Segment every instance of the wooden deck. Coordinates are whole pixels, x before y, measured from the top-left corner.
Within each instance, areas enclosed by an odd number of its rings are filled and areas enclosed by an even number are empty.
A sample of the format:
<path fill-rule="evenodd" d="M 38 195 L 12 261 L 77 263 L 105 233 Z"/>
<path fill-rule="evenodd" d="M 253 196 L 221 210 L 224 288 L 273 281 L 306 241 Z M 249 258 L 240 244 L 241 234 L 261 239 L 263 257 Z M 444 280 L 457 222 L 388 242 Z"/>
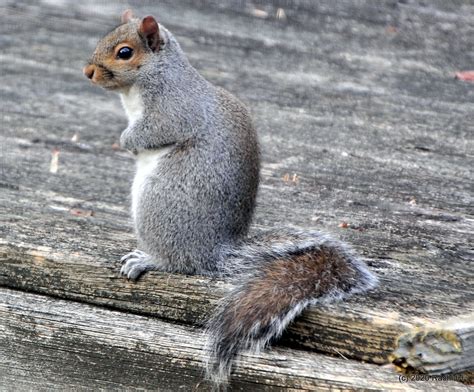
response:
<path fill-rule="evenodd" d="M 129 2 L 139 15 L 152 14 L 174 32 L 195 67 L 208 79 L 234 93 L 250 106 L 260 135 L 263 152 L 262 180 L 253 230 L 290 226 L 322 230 L 351 243 L 381 279 L 380 287 L 373 292 L 330 307 L 315 307 L 305 312 L 275 347 L 260 354 L 245 353 L 236 365 L 231 390 L 388 390 L 465 391 L 471 387 L 456 381 L 424 381 L 401 383 L 390 360 L 436 374 L 473 370 L 474 288 L 474 84 L 453 79 L 456 71 L 474 69 L 474 4 L 467 0 L 453 1 L 265 1 L 170 1 Z M 3 0 L 0 4 L 1 58 L 0 233 L 0 390 L 193 390 L 209 390 L 202 379 L 202 325 L 228 285 L 201 277 L 149 273 L 136 284 L 118 277 L 120 256 L 136 247 L 128 211 L 130 185 L 134 170 L 133 158 L 115 146 L 126 121 L 118 97 L 90 85 L 80 71 L 99 38 L 116 24 L 126 1 Z M 414 344 L 428 351 L 421 358 L 407 348 Z"/>

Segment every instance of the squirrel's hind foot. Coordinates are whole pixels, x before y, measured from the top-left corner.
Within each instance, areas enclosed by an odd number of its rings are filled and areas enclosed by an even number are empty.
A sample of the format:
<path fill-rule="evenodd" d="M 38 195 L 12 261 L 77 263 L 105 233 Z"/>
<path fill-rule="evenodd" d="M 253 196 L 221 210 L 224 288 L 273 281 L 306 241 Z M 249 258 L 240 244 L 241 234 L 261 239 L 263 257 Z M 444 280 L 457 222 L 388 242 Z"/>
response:
<path fill-rule="evenodd" d="M 130 280 L 137 280 L 140 276 L 148 271 L 155 270 L 159 270 L 160 266 L 155 262 L 153 260 L 151 256 L 144 252 L 137 249 L 123 256 L 120 261 L 123 264 L 120 271 L 120 276 L 126 276 Z"/>

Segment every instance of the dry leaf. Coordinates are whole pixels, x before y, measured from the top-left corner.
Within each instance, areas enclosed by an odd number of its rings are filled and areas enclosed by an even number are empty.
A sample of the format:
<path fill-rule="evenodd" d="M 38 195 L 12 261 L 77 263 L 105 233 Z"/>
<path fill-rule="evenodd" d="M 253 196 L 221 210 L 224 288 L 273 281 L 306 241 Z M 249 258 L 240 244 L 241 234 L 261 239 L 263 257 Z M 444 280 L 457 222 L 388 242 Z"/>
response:
<path fill-rule="evenodd" d="M 71 208 L 69 211 L 70 214 L 76 216 L 83 216 L 87 217 L 94 216 L 94 212 L 91 210 L 86 210 L 78 208 Z"/>
<path fill-rule="evenodd" d="M 459 72 L 456 72 L 455 74 L 455 78 L 462 81 L 467 81 L 474 82 L 474 71 L 463 71 Z"/>

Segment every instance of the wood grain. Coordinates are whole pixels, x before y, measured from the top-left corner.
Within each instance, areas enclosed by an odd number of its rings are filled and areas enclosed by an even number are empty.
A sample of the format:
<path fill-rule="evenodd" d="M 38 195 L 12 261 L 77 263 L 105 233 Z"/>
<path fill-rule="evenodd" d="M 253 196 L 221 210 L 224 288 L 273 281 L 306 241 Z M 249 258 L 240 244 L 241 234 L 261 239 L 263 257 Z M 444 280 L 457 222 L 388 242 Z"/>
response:
<path fill-rule="evenodd" d="M 12 245 L 0 242 L 0 261 L 3 267 L 0 276 L 0 285 L 86 302 L 195 325 L 203 325 L 215 307 L 218 301 L 231 286 L 223 282 L 211 281 L 207 278 L 155 273 L 149 274 L 137 283 L 129 282 L 118 276 L 118 264 L 93 263 L 76 255 L 69 255 L 66 263 L 54 258 L 53 249 L 19 247 L 14 249 Z M 414 321 L 410 319 L 402 320 L 399 315 L 374 309 L 367 309 L 363 299 L 328 307 L 314 307 L 289 328 L 281 343 L 377 363 L 387 363 L 388 354 L 395 348 L 395 343 L 399 334 L 408 331 Z"/>
<path fill-rule="evenodd" d="M 210 385 L 202 381 L 203 336 L 199 330 L 163 322 L 156 319 L 108 310 L 87 305 L 0 288 L 0 385 L 15 385 L 18 390 L 27 390 L 34 386 L 34 390 L 152 390 L 169 391 L 190 390 L 201 391 L 210 390 Z M 235 366 L 231 391 L 277 391 L 342 390 L 355 389 L 375 391 L 400 390 L 442 391 L 448 388 L 453 391 L 467 391 L 468 388 L 456 382 L 444 382 L 442 387 L 434 382 L 419 383 L 414 386 L 400 383 L 397 375 L 389 370 L 372 365 L 288 349 L 276 349 L 266 353 L 257 354 L 244 353 Z"/>
<path fill-rule="evenodd" d="M 415 371 L 435 375 L 469 373 L 469 371 L 474 372 L 474 313 L 470 313 L 462 316 L 447 320 L 435 326 L 426 326 L 422 328 L 418 328 L 400 336 L 397 343 L 397 348 L 391 356 L 391 360 L 404 371 Z M 471 383 L 473 378 L 471 373 Z"/>
<path fill-rule="evenodd" d="M 175 33 L 191 61 L 206 78 L 238 95 L 251 108 L 263 150 L 263 171 L 253 231 L 286 226 L 323 230 L 352 244 L 381 279 L 381 286 L 374 292 L 331 307 L 311 308 L 291 327 L 280 344 L 378 363 L 386 363 L 399 335 L 473 312 L 474 200 L 472 191 L 474 159 L 473 85 L 453 79 L 455 71 L 473 68 L 472 36 L 474 7 L 470 1 L 444 2 L 383 2 L 319 1 L 267 2 L 259 7 L 268 14 L 263 18 L 248 2 L 204 1 L 167 1 L 135 7 L 137 14 L 154 14 Z M 118 278 L 118 259 L 135 247 L 128 211 L 129 189 L 134 170 L 132 157 L 113 147 L 127 122 L 117 97 L 90 86 L 80 71 L 99 37 L 116 24 L 126 2 L 79 1 L 74 3 L 17 1 L 5 0 L 0 7 L 2 124 L 0 136 L 0 285 L 200 326 L 229 286 L 209 279 L 151 273 L 135 284 Z M 59 151 L 57 174 L 50 173 L 53 148 Z M 276 18 L 278 8 L 284 7 L 286 19 Z"/>

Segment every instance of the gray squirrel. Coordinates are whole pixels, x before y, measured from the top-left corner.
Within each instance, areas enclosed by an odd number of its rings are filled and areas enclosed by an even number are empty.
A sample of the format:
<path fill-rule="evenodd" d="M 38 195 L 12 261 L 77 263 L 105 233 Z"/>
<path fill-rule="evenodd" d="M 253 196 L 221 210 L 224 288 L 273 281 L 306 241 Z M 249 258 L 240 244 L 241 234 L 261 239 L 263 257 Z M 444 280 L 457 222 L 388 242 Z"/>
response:
<path fill-rule="evenodd" d="M 375 288 L 377 279 L 347 245 L 315 231 L 279 229 L 249 239 L 247 235 L 254 208 L 259 180 L 260 157 L 257 136 L 247 109 L 235 96 L 205 80 L 191 65 L 172 34 L 152 16 L 137 18 L 128 10 L 122 14 L 122 23 L 99 42 L 84 72 L 93 83 L 120 94 L 129 122 L 120 139 L 121 147 L 134 153 L 137 168 L 132 187 L 132 213 L 139 249 L 123 256 L 121 274 L 134 281 L 146 271 L 157 270 L 171 273 L 198 274 L 229 279 L 235 286 L 220 303 L 207 328 L 208 344 L 207 376 L 219 386 L 227 383 L 234 357 L 243 349 L 259 349 L 278 338 L 289 323 L 310 304 L 330 302 Z"/>

